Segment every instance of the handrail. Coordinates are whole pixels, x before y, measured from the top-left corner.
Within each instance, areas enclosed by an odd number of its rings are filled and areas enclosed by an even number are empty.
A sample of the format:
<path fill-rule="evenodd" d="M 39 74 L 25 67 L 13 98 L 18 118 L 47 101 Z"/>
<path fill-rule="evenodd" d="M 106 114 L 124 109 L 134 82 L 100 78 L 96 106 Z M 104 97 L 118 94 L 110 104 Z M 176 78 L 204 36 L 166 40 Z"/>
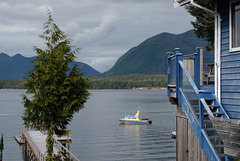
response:
<path fill-rule="evenodd" d="M 207 135 L 205 130 L 201 125 L 203 121 L 204 120 L 200 120 L 204 118 L 201 117 L 200 116 L 198 121 L 195 116 L 192 112 L 191 108 L 191 106 L 185 96 L 181 88 L 176 90 L 180 90 L 181 97 L 185 99 L 179 100 L 180 101 L 179 105 L 180 104 L 185 112 L 187 112 L 187 116 L 190 121 L 191 125 L 197 136 L 200 142 L 200 146 L 204 149 L 205 153 L 208 157 L 208 159 L 214 160 L 221 161 L 218 154 L 217 154 L 216 150 L 211 143 L 211 142 Z M 202 93 L 205 91 L 203 90 L 199 90 L 194 82 L 191 77 L 181 60 L 179 60 L 179 64 L 181 68 L 179 70 L 183 69 L 182 70 L 190 83 L 194 91 L 197 95 L 199 100 L 199 102 L 203 102 L 203 105 L 203 106 L 209 114 L 213 116 L 211 113 L 209 108 L 205 101 L 206 100 L 202 101 L 202 99 L 200 93 Z M 199 115 L 200 113 L 200 106 L 199 108 Z M 181 103 L 181 101 L 184 101 L 184 103 Z M 188 106 L 187 108 L 184 106 Z"/>
<path fill-rule="evenodd" d="M 181 67 L 187 78 L 192 86 L 194 90 L 197 94 L 199 93 L 198 89 L 196 85 L 192 79 L 190 75 L 184 65 L 182 61 L 180 59 L 179 63 Z"/>
<path fill-rule="evenodd" d="M 224 108 L 220 105 L 220 109 L 222 113 L 223 112 L 224 113 L 223 118 L 227 118 L 230 119 L 229 115 L 227 114 Z M 217 100 L 216 96 L 214 94 L 214 98 Z"/>
<path fill-rule="evenodd" d="M 200 100 L 203 106 L 207 112 L 209 116 L 214 117 L 213 113 L 212 112 L 206 102 L 202 97 Z"/>
<path fill-rule="evenodd" d="M 55 139 L 57 138 L 54 138 L 55 142 L 54 146 L 60 153 L 61 155 L 61 151 L 62 152 L 66 154 L 68 154 L 67 158 L 72 161 L 81 161 L 79 159 L 74 156 L 74 154 L 73 154 L 67 149 L 65 149 L 67 148 L 63 146 L 60 142 Z"/>
<path fill-rule="evenodd" d="M 23 134 L 25 137 L 27 141 L 28 139 L 28 143 L 32 149 L 34 154 L 38 157 L 39 161 L 45 161 L 45 159 L 46 153 L 42 153 L 42 152 L 35 143 L 30 136 L 27 129 L 23 123 Z"/>
<path fill-rule="evenodd" d="M 201 148 L 204 149 L 205 153 L 209 160 L 214 160 L 221 161 L 219 154 L 223 154 L 215 147 L 215 143 L 211 141 L 207 133 L 210 128 L 206 127 L 211 123 L 206 122 L 205 114 L 211 117 L 220 116 L 224 118 L 229 118 L 228 114 L 226 113 L 224 109 L 218 101 L 212 90 L 212 86 L 203 86 L 203 71 L 205 71 L 203 68 L 204 61 L 203 55 L 202 48 L 197 48 L 195 55 L 184 55 L 179 52 L 179 49 L 175 49 L 175 53 L 168 52 L 168 95 L 172 99 L 176 99 L 172 102 L 181 106 L 187 117 L 196 135 L 199 140 Z M 213 105 L 208 105 L 206 100 L 214 101 Z M 177 93 L 175 97 L 173 97 L 173 93 Z M 215 112 L 212 111 L 211 106 L 212 108 L 217 111 Z M 192 59 L 189 61 L 184 61 L 187 59 Z M 205 64 L 209 62 L 209 60 L 206 60 Z M 171 75 L 175 73 L 175 77 Z M 172 80 L 176 82 L 171 83 Z M 201 90 L 205 88 L 207 90 Z M 211 59 L 210 57 L 206 59 Z"/>
<path fill-rule="evenodd" d="M 28 142 L 28 143 L 32 149 L 32 150 L 34 154 L 38 159 L 40 161 L 45 161 L 45 158 L 47 154 L 46 153 L 46 152 L 43 153 L 36 144 L 31 137 L 27 129 L 23 123 L 23 135 L 26 139 Z M 67 149 L 58 141 L 56 137 L 54 137 L 54 144 L 55 142 L 54 146 L 60 155 L 62 155 L 62 153 L 67 154 L 68 154 L 67 158 L 72 161 L 81 161 L 77 158 Z M 71 138 L 71 133 L 70 136 Z"/>

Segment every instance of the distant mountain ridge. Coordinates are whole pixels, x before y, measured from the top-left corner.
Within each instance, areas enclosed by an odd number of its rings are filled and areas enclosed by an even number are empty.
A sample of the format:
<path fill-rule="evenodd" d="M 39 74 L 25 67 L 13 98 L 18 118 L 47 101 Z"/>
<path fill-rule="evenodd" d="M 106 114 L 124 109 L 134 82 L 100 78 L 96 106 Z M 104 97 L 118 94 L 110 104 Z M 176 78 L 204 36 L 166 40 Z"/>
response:
<path fill-rule="evenodd" d="M 181 53 L 186 54 L 190 54 L 195 52 L 197 47 L 205 47 L 208 43 L 202 39 L 198 39 L 192 30 L 191 30 L 181 34 L 161 33 L 146 40 L 137 46 L 132 48 L 119 58 L 112 68 L 101 75 L 102 76 L 126 75 L 129 74 L 166 74 L 166 64 L 167 58 L 166 53 L 172 51 L 179 46 Z"/>
<path fill-rule="evenodd" d="M 34 57 L 25 57 L 20 54 L 17 54 L 13 56 L 12 57 L 4 53 L 0 53 L 0 80 L 5 79 L 21 79 L 25 76 L 26 78 L 28 75 L 28 71 L 33 68 L 33 64 L 30 62 L 36 58 Z M 82 67 L 82 72 L 85 73 L 85 76 L 97 76 L 102 74 L 88 65 L 80 62 L 74 62 L 70 64 L 70 67 L 73 67 L 74 64 L 81 65 Z"/>

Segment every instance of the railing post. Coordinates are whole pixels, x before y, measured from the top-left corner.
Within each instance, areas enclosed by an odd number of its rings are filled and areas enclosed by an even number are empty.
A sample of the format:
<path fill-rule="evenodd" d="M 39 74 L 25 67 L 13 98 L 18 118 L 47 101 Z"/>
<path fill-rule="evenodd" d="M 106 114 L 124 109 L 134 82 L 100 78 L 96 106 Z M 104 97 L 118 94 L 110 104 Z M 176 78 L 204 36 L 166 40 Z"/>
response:
<path fill-rule="evenodd" d="M 182 78 L 181 78 L 182 76 L 182 72 L 180 71 L 183 71 L 179 68 L 181 68 L 179 64 L 179 61 L 182 60 L 182 54 L 179 53 L 179 48 L 176 48 L 175 50 L 176 64 L 176 95 L 178 99 L 179 97 L 179 95 L 180 91 L 179 93 L 179 88 L 182 82 Z"/>
<path fill-rule="evenodd" d="M 200 89 L 200 55 L 199 48 L 197 48 L 196 51 L 196 53 L 194 53 L 194 81 L 198 89 Z"/>
<path fill-rule="evenodd" d="M 200 100 L 201 98 L 205 98 L 204 97 L 203 95 L 205 94 L 201 91 L 199 91 L 199 122 L 200 130 L 199 128 L 200 132 L 199 130 L 200 138 L 200 140 L 199 140 L 201 148 L 203 148 L 203 138 L 202 129 L 204 129 L 204 108 Z"/>
<path fill-rule="evenodd" d="M 203 85 L 203 49 L 204 48 L 198 47 L 196 49 L 196 54 L 194 54 L 194 81 L 196 85 L 198 88 L 199 90 L 200 88 L 200 86 Z"/>
<path fill-rule="evenodd" d="M 170 83 L 171 73 L 171 65 L 170 62 L 171 64 L 171 59 L 170 59 L 173 54 L 174 56 L 173 52 L 167 52 L 167 85 L 171 84 Z M 168 90 L 168 96 L 171 97 L 171 93 L 169 87 Z"/>

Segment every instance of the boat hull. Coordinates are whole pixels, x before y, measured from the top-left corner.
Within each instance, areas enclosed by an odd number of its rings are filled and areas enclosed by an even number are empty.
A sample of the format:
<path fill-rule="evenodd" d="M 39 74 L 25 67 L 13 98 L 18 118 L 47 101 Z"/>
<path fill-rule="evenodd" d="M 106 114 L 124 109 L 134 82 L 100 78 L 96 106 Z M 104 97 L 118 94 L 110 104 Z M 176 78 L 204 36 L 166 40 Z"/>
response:
<path fill-rule="evenodd" d="M 150 121 L 146 120 L 131 120 L 119 119 L 120 122 L 124 124 L 151 124 Z"/>

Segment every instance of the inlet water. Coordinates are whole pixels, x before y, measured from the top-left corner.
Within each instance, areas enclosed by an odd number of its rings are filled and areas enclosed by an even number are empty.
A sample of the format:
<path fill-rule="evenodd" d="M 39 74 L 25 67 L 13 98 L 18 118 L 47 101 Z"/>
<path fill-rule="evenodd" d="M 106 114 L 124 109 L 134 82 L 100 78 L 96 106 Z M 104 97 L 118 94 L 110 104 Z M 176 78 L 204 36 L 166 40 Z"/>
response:
<path fill-rule="evenodd" d="M 175 107 L 170 104 L 165 90 L 91 90 L 91 95 L 84 108 L 74 115 L 73 119 L 68 128 L 72 131 L 72 139 L 73 143 L 70 146 L 70 151 L 78 158 L 82 161 L 123 161 L 127 160 L 132 161 L 152 161 L 156 160 L 165 161 L 176 161 L 175 140 L 171 138 L 171 133 L 175 128 L 175 115 L 176 111 Z M 0 135 L 4 134 L 4 147 L 3 156 L 5 161 L 17 161 L 22 160 L 22 147 L 18 145 L 14 139 L 14 136 L 21 135 L 22 125 L 22 121 L 21 117 L 23 112 L 22 98 L 18 95 L 25 92 L 25 90 L 0 90 Z M 118 119 L 124 114 L 135 115 L 140 106 L 140 117 L 148 118 L 153 121 L 152 125 L 121 125 Z"/>

